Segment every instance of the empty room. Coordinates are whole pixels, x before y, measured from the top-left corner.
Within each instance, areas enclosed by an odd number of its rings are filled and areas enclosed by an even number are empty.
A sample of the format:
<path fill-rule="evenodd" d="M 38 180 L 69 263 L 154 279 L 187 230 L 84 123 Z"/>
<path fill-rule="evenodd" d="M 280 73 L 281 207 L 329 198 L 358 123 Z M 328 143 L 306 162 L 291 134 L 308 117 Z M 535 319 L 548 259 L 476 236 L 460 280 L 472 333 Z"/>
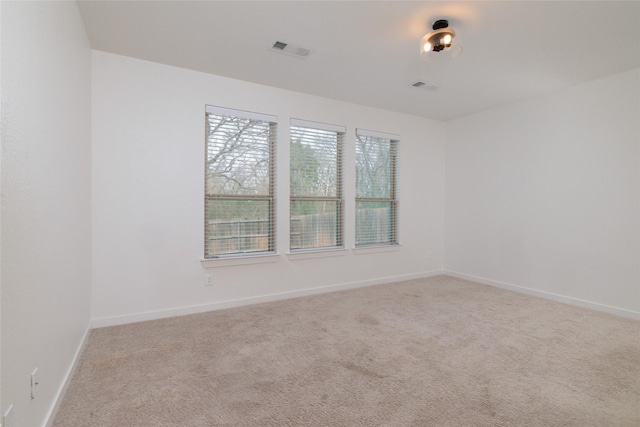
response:
<path fill-rule="evenodd" d="M 0 427 L 306 426 L 640 426 L 640 1 L 4 1 L 0 1 L 0 262 Z"/>

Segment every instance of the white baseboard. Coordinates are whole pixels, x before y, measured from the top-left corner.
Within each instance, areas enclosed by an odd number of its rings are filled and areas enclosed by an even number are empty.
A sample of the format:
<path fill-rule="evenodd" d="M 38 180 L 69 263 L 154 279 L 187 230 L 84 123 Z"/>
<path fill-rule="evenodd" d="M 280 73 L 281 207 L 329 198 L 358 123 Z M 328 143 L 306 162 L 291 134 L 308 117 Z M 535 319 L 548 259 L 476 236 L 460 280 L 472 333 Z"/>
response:
<path fill-rule="evenodd" d="M 242 306 L 273 301 L 293 298 L 370 286 L 429 277 L 444 274 L 442 270 L 431 271 L 395 276 L 355 282 L 318 287 L 252 297 L 190 306 L 173 308 L 118 316 L 96 318 L 92 320 L 91 327 L 96 328 L 126 324 L 190 314 L 194 314 Z"/>
<path fill-rule="evenodd" d="M 582 307 L 637 320 L 640 320 L 640 312 L 625 309 L 566 296 L 538 290 L 498 281 L 456 272 L 445 270 L 443 274 L 483 284 L 530 295 L 543 298 L 568 304 Z"/>
<path fill-rule="evenodd" d="M 75 353 L 70 366 L 65 375 L 63 383 L 60 386 L 47 416 L 45 419 L 47 420 L 45 426 L 50 427 L 52 426 L 59 408 L 65 395 L 74 374 L 78 366 L 79 361 L 86 345 L 91 329 L 90 324 L 86 330 L 80 343 Z"/>

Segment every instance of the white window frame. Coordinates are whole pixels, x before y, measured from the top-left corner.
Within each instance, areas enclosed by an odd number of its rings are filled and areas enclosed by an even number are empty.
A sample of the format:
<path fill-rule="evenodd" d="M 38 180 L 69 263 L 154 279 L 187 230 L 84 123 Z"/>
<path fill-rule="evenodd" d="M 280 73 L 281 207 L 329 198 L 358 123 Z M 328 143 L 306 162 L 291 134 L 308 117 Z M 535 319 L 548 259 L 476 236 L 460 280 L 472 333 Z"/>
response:
<path fill-rule="evenodd" d="M 299 119 L 291 118 L 290 123 L 290 128 L 303 128 L 336 133 L 337 140 L 336 167 L 336 196 L 303 196 L 290 194 L 290 213 L 289 220 L 291 225 L 292 217 L 291 212 L 294 202 L 299 201 L 328 201 L 337 203 L 336 234 L 336 245 L 332 246 L 323 246 L 304 248 L 292 248 L 291 244 L 293 229 L 290 225 L 290 254 L 300 254 L 306 252 L 312 252 L 344 250 L 344 174 L 344 147 L 346 132 L 346 127 L 342 126 L 323 123 Z M 291 155 L 289 161 L 289 167 L 291 167 Z"/>
<path fill-rule="evenodd" d="M 356 131 L 356 145 L 361 137 L 367 137 L 385 140 L 389 140 L 390 148 L 389 158 L 390 164 L 390 192 L 389 197 L 362 197 L 358 196 L 357 180 L 357 146 L 356 149 L 356 180 L 355 211 L 356 215 L 355 224 L 355 250 L 361 253 L 366 253 L 368 248 L 374 251 L 378 248 L 394 248 L 399 246 L 399 209 L 398 186 L 398 152 L 400 139 L 399 135 L 367 130 L 358 128 Z M 357 234 L 359 229 L 357 215 L 358 211 L 357 207 L 359 202 L 382 202 L 391 204 L 391 223 L 390 225 L 391 237 L 389 242 L 376 242 L 358 243 L 358 239 Z"/>
<path fill-rule="evenodd" d="M 252 259 L 258 262 L 268 262 L 269 257 L 277 254 L 276 211 L 277 198 L 276 183 L 277 176 L 276 169 L 277 125 L 278 120 L 277 116 L 215 106 L 205 105 L 205 155 L 204 159 L 205 173 L 204 206 L 205 211 L 204 220 L 204 256 L 203 263 L 211 266 L 210 260 L 225 259 L 233 264 L 238 262 L 246 263 L 240 260 L 235 261 L 232 259 L 243 258 L 248 260 Z M 268 123 L 269 129 L 269 164 L 268 168 L 269 180 L 269 186 L 268 195 L 219 194 L 207 194 L 209 138 L 208 133 L 208 117 L 210 115 L 226 116 Z M 222 253 L 210 253 L 209 247 L 210 239 L 208 213 L 208 202 L 216 200 L 257 200 L 269 202 L 268 237 L 267 250 L 261 251 Z"/>

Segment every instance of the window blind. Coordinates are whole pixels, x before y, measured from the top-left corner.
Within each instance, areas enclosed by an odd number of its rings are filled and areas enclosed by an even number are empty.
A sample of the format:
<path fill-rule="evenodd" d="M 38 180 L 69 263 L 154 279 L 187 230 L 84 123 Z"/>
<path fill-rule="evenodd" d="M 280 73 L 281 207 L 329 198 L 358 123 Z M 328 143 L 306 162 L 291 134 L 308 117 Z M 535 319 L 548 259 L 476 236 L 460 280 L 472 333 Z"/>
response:
<path fill-rule="evenodd" d="M 398 244 L 398 231 L 397 169 L 398 143 L 399 137 L 395 135 L 357 129 L 356 136 L 356 246 Z"/>
<path fill-rule="evenodd" d="M 205 258 L 213 258 L 226 255 L 237 255 L 264 252 L 268 253 L 276 251 L 275 238 L 275 173 L 276 166 L 275 159 L 277 120 L 275 116 L 229 109 L 218 107 L 206 106 L 205 198 Z"/>
<path fill-rule="evenodd" d="M 290 245 L 291 251 L 337 247 L 343 247 L 342 161 L 343 139 L 345 131 L 344 127 L 312 122 L 292 118 L 290 130 Z"/>

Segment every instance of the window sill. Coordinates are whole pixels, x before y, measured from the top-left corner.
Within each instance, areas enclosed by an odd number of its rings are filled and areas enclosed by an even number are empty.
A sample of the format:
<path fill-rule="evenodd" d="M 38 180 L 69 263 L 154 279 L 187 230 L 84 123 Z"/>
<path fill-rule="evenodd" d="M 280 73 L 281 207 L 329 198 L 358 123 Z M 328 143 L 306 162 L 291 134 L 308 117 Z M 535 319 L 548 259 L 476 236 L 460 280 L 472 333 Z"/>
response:
<path fill-rule="evenodd" d="M 401 246 L 400 244 L 391 244 L 389 245 L 377 245 L 357 247 L 353 249 L 353 253 L 356 255 L 375 253 L 396 251 L 400 250 Z"/>
<path fill-rule="evenodd" d="M 244 265 L 268 263 L 273 263 L 277 262 L 281 254 L 275 253 L 273 254 L 264 254 L 256 255 L 236 256 L 222 257 L 218 258 L 202 259 L 201 263 L 204 268 L 211 268 Z"/>
<path fill-rule="evenodd" d="M 288 259 L 292 261 L 299 260 L 320 258 L 335 257 L 345 256 L 348 251 L 344 248 L 332 248 L 330 249 L 325 249 L 303 250 L 288 253 L 287 255 Z"/>

